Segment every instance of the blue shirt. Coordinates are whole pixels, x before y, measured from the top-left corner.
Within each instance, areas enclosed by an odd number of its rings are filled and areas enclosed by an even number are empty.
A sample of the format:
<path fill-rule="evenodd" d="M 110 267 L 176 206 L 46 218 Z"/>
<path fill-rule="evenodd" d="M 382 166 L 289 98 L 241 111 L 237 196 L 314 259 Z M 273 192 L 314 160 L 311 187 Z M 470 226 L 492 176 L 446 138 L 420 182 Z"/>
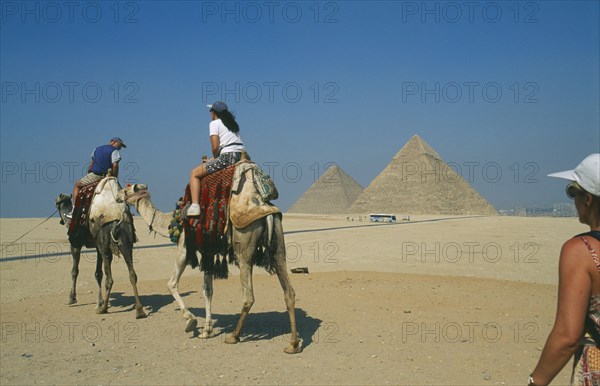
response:
<path fill-rule="evenodd" d="M 99 175 L 105 175 L 112 166 L 112 164 L 120 161 L 121 157 L 118 149 L 109 144 L 97 147 L 94 151 L 91 158 L 93 159 L 92 172 Z"/>

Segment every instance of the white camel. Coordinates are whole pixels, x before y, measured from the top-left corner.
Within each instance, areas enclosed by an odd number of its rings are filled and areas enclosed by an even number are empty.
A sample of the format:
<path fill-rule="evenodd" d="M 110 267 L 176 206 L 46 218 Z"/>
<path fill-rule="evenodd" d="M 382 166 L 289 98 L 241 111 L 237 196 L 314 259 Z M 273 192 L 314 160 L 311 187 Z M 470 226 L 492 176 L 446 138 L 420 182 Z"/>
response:
<path fill-rule="evenodd" d="M 295 313 L 295 293 L 292 287 L 287 271 L 284 237 L 280 212 L 259 219 L 240 229 L 231 226 L 231 240 L 236 262 L 240 271 L 240 277 L 243 294 L 243 303 L 239 319 L 233 332 L 225 338 L 225 343 L 232 344 L 238 343 L 244 322 L 254 302 L 254 298 L 252 282 L 252 272 L 255 261 L 255 254 L 266 236 L 274 250 L 273 257 L 273 264 L 284 294 L 285 301 L 290 320 L 291 335 L 290 344 L 284 351 L 290 354 L 302 352 L 301 344 L 297 331 Z M 169 237 L 168 227 L 173 217 L 173 213 L 164 213 L 157 210 L 151 200 L 146 185 L 137 184 L 124 189 L 125 199 L 128 203 L 134 205 L 142 217 L 152 230 L 165 237 Z M 168 289 L 177 302 L 187 322 L 185 331 L 189 332 L 194 330 L 197 325 L 196 317 L 186 307 L 178 291 L 179 280 L 188 263 L 186 260 L 185 235 L 181 234 L 178 245 L 179 255 L 176 261 L 173 273 L 168 283 Z M 211 337 L 213 323 L 211 312 L 211 304 L 213 293 L 213 276 L 205 271 L 204 278 L 205 320 L 201 338 Z M 253 182 L 245 180 L 239 195 L 243 196 L 251 188 L 245 188 Z"/>
<path fill-rule="evenodd" d="M 72 278 L 72 284 L 68 304 L 77 304 L 76 288 L 81 250 L 84 245 L 95 248 L 97 252 L 97 260 L 95 276 L 98 284 L 98 298 L 96 310 L 99 314 L 108 313 L 109 299 L 113 283 L 111 265 L 113 254 L 122 255 L 129 271 L 129 276 L 133 289 L 135 300 L 136 318 L 143 318 L 147 316 L 143 309 L 137 290 L 137 276 L 133 266 L 133 245 L 136 240 L 132 217 L 127 204 L 120 197 L 120 187 L 115 177 L 107 177 L 98 184 L 93 197 L 88 218 L 88 227 L 89 231 L 83 239 L 71 241 L 71 252 L 73 257 Z M 55 203 L 61 217 L 61 222 L 69 229 L 70 219 L 65 215 L 71 211 L 73 205 L 70 195 L 61 194 L 56 198 Z M 102 290 L 103 268 L 105 276 L 104 294 Z"/>

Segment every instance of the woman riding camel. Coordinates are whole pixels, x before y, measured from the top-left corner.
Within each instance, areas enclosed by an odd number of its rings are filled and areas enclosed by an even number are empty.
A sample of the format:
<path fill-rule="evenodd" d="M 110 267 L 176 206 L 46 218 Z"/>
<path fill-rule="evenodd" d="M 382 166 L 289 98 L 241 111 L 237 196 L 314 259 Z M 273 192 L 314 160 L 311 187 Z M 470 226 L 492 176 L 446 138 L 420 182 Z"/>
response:
<path fill-rule="evenodd" d="M 190 186 L 192 203 L 187 212 L 187 216 L 196 216 L 200 215 L 200 179 L 207 175 L 226 168 L 240 161 L 245 148 L 239 133 L 239 125 L 235 120 L 235 116 L 229 111 L 227 106 L 224 102 L 218 101 L 211 105 L 207 105 L 210 109 L 211 121 L 209 125 L 209 131 L 212 153 L 214 158 L 207 161 L 196 167 L 191 171 L 190 178 Z"/>

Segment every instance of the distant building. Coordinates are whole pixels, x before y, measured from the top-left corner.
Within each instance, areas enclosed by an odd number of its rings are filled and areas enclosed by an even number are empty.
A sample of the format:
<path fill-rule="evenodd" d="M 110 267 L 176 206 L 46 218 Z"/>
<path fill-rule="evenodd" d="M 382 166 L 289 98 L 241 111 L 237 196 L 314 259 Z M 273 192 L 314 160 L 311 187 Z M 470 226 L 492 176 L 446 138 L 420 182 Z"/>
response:
<path fill-rule="evenodd" d="M 572 202 L 568 202 L 570 203 L 557 203 L 553 205 L 553 215 L 556 217 L 572 217 L 577 216 L 577 212 L 575 206 Z"/>
<path fill-rule="evenodd" d="M 577 212 L 573 203 L 556 203 L 551 207 L 534 207 L 528 208 L 522 207 L 518 207 L 500 210 L 499 213 L 504 216 L 538 217 L 573 217 L 577 216 Z"/>

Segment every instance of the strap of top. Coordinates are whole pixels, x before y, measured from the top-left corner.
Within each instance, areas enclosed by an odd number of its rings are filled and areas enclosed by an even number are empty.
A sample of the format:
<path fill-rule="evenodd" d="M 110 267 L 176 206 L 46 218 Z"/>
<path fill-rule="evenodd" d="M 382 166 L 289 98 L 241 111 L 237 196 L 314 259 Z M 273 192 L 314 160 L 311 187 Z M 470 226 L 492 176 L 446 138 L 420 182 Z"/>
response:
<path fill-rule="evenodd" d="M 582 236 L 579 236 L 580 238 L 585 244 L 590 252 L 593 259 L 595 263 L 597 269 L 600 271 L 600 261 L 598 257 L 598 255 L 594 249 L 590 244 L 586 238 Z"/>
<path fill-rule="evenodd" d="M 222 146 L 221 145 L 220 150 L 223 150 L 225 148 L 236 145 L 243 146 L 245 145 L 242 143 L 235 142 L 233 143 L 228 144 L 224 146 Z"/>

